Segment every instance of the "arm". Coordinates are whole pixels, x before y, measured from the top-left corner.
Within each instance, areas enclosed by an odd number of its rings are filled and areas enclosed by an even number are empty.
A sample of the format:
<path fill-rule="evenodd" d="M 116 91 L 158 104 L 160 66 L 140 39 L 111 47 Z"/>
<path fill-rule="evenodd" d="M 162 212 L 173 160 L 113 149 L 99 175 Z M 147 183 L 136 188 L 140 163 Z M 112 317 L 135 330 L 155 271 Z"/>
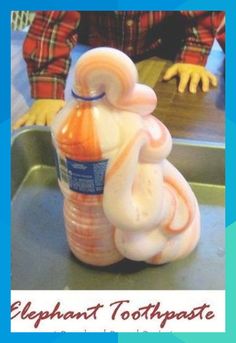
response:
<path fill-rule="evenodd" d="M 31 94 L 32 98 L 37 99 L 25 114 L 14 124 L 13 128 L 15 129 L 23 125 L 40 124 L 38 125 L 50 124 L 53 118 L 58 111 L 64 104 L 64 91 L 66 78 L 69 70 L 71 60 L 70 57 L 70 52 L 77 42 L 77 30 L 80 18 L 80 13 L 76 11 L 38 11 L 28 33 L 23 46 L 23 55 L 27 65 L 27 69 L 31 87 Z"/>
<path fill-rule="evenodd" d="M 186 30 L 186 36 L 184 44 L 181 51 L 177 57 L 178 62 L 194 64 L 203 66 L 206 64 L 209 53 L 213 44 L 216 33 L 215 21 L 215 17 L 219 16 L 223 12 L 203 11 L 183 11 L 182 15 L 186 17 L 187 21 Z"/>
<path fill-rule="evenodd" d="M 217 31 L 217 29 L 224 16 L 224 12 L 196 11 L 183 11 L 182 15 L 186 17 L 187 22 L 186 29 L 186 38 L 182 49 L 177 58 L 177 63 L 168 69 L 164 77 L 165 81 L 175 76 L 179 76 L 180 80 L 178 90 L 183 93 L 189 83 L 189 92 L 196 93 L 198 84 L 201 82 L 203 92 L 208 92 L 210 84 L 217 87 L 217 79 L 213 74 L 206 70 L 204 66 L 206 62 L 215 38 Z"/>
<path fill-rule="evenodd" d="M 77 30 L 79 23 L 80 16 L 79 12 L 73 11 L 41 11 L 36 13 L 35 18 L 31 26 L 23 46 L 23 52 L 24 58 L 27 64 L 27 69 L 29 78 L 31 85 L 31 93 L 32 97 L 37 99 L 41 98 L 62 99 L 64 98 L 65 81 L 68 73 L 71 61 L 70 56 L 70 52 L 77 42 Z"/>

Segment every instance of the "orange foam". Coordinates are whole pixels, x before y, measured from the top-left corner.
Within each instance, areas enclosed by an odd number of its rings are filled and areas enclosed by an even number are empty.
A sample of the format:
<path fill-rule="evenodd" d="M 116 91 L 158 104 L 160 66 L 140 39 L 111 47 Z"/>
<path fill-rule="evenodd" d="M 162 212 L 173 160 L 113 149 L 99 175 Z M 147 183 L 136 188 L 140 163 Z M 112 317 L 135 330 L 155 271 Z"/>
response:
<path fill-rule="evenodd" d="M 135 145 L 140 136 L 144 134 L 144 131 L 140 130 L 142 131 L 137 132 L 134 136 L 128 143 L 120 153 L 113 165 L 111 167 L 106 174 L 106 179 L 105 177 L 106 182 L 118 171 L 126 160 L 131 150 Z"/>

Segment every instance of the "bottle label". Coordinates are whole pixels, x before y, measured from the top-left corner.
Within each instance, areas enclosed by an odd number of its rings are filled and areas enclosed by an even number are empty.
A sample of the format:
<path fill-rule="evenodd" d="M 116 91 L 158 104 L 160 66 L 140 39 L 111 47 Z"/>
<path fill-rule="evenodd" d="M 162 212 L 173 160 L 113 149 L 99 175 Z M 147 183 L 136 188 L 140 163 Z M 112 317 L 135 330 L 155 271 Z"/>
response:
<path fill-rule="evenodd" d="M 55 154 L 55 163 L 57 174 L 58 179 L 67 183 L 68 185 L 68 173 L 67 169 L 66 160 L 62 157 L 60 155 L 56 149 L 54 150 Z"/>
<path fill-rule="evenodd" d="M 86 194 L 95 195 L 103 193 L 104 185 L 105 174 L 107 166 L 108 160 L 92 161 L 93 162 L 81 161 L 76 161 L 68 158 L 62 159 L 57 153 L 57 170 L 58 178 L 63 181 L 67 183 L 70 190 L 81 193 Z"/>

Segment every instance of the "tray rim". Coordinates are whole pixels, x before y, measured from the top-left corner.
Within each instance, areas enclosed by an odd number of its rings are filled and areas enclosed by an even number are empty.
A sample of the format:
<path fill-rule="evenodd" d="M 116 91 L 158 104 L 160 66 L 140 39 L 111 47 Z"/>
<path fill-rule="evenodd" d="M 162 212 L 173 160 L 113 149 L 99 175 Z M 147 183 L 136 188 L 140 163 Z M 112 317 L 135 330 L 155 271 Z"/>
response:
<path fill-rule="evenodd" d="M 209 148 L 215 148 L 225 150 L 225 143 L 221 142 L 216 142 L 204 140 L 199 140 L 182 138 L 172 137 L 173 145 L 194 146 Z M 43 132 L 51 134 L 51 130 L 49 126 L 31 125 L 32 126 L 28 126 L 22 127 L 11 132 L 11 146 L 13 145 L 15 141 L 18 137 L 26 132 L 32 131 Z"/>

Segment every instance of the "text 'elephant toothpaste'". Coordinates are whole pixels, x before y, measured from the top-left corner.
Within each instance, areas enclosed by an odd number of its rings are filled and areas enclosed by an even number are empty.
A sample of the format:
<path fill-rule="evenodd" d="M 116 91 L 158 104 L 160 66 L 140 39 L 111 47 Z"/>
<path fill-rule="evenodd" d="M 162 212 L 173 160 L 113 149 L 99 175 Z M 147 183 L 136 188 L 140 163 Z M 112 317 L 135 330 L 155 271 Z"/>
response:
<path fill-rule="evenodd" d="M 125 258 L 137 261 L 145 261 L 152 264 L 161 264 L 184 257 L 192 251 L 198 242 L 200 231 L 200 219 L 197 201 L 188 183 L 172 164 L 166 160 L 171 150 L 172 142 L 169 131 L 160 121 L 150 114 L 156 108 L 156 95 L 151 88 L 137 83 L 137 73 L 135 65 L 123 52 L 110 48 L 97 48 L 89 51 L 80 58 L 75 67 L 74 100 L 66 105 L 56 118 L 52 127 L 53 142 L 57 152 L 59 185 L 64 196 L 64 214 L 67 238 L 71 250 L 78 259 L 92 265 L 103 266 L 113 264 Z"/>

